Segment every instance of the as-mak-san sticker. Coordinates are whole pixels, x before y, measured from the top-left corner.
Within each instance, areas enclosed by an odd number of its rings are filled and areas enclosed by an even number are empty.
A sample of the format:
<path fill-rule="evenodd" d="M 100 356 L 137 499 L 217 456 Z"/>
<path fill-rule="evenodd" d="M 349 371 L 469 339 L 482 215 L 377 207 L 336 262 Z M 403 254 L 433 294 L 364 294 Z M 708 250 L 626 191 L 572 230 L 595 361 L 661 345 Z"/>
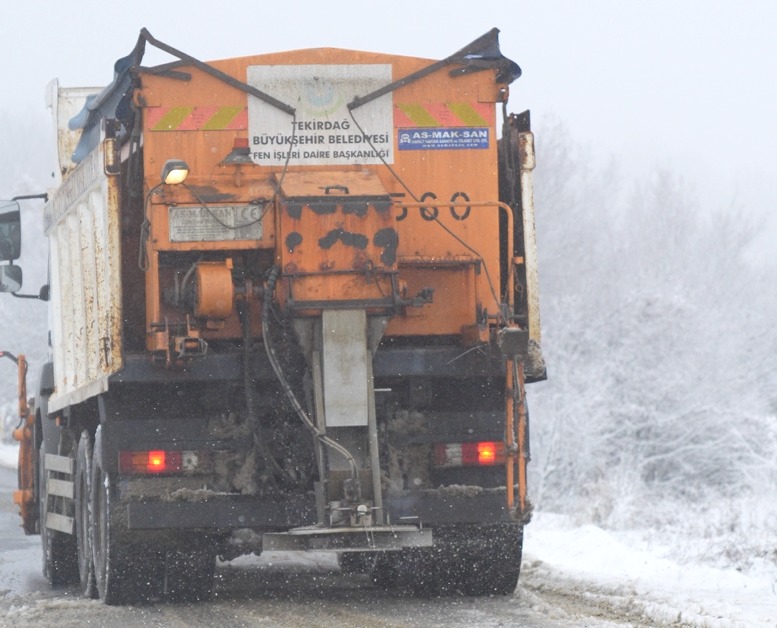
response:
<path fill-rule="evenodd" d="M 453 128 L 436 128 L 424 129 L 418 128 L 398 129 L 398 150 L 417 150 L 482 149 L 489 148 L 489 128 Z"/>
<path fill-rule="evenodd" d="M 369 64 L 365 65 L 301 65 L 249 66 L 247 74 L 248 83 L 295 109 L 293 116 L 253 96 L 248 97 L 248 127 L 251 158 L 258 165 L 273 166 L 294 165 L 328 165 L 393 163 L 393 112 L 392 97 L 389 93 L 353 110 L 353 117 L 346 106 L 357 97 L 368 94 L 390 83 L 392 79 L 391 64 Z"/>
<path fill-rule="evenodd" d="M 429 102 L 397 103 L 394 110 L 394 123 L 397 130 L 397 145 L 400 150 L 484 149 L 489 147 L 491 130 L 494 126 L 495 114 L 494 104 L 475 102 Z"/>

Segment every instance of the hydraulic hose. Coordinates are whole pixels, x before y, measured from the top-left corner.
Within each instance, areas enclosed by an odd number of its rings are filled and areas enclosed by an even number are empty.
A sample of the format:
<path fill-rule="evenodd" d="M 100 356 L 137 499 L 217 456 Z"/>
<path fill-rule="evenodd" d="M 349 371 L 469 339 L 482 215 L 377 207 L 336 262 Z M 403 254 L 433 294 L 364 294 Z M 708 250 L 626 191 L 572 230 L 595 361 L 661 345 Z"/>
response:
<path fill-rule="evenodd" d="M 281 468 L 268 449 L 261 435 L 261 426 L 258 414 L 256 410 L 254 382 L 251 360 L 251 326 L 250 303 L 242 302 L 240 316 L 243 327 L 244 337 L 243 336 L 244 388 L 246 410 L 253 437 L 255 447 L 262 457 L 267 467 L 271 467 L 275 473 L 285 479 L 296 480 L 287 472 Z"/>
<path fill-rule="evenodd" d="M 357 489 L 357 494 L 361 495 L 357 464 L 352 454 L 344 447 L 321 432 L 316 426 L 298 400 L 283 371 L 272 344 L 269 331 L 270 306 L 277 282 L 280 275 L 280 268 L 275 266 L 269 271 L 264 295 L 262 315 L 262 329 L 264 344 L 268 358 L 275 374 L 295 412 L 313 434 L 315 438 L 330 448 L 338 452 L 345 457 L 351 468 L 352 479 Z"/>

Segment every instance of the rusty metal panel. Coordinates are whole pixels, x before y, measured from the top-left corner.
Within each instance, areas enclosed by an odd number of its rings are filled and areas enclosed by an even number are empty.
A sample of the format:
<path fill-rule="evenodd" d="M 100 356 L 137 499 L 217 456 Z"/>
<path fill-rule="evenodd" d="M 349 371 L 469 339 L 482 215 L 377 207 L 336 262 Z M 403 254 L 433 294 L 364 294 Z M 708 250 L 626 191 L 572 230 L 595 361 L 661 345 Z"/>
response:
<path fill-rule="evenodd" d="M 51 299 L 50 303 L 55 390 L 49 402 L 49 411 L 56 411 L 68 405 L 80 402 L 107 390 L 109 376 L 121 368 L 121 305 L 118 207 L 119 199 L 116 179 L 105 175 L 103 168 L 103 152 L 101 144 L 66 177 L 63 183 L 52 196 L 44 211 L 44 225 L 51 242 Z"/>
<path fill-rule="evenodd" d="M 386 335 L 415 334 L 428 334 L 430 329 L 434 329 L 435 333 L 455 335 L 462 333 L 462 326 L 475 326 L 477 322 L 477 309 L 475 305 L 479 300 L 477 292 L 477 285 L 474 259 L 458 263 L 454 260 L 444 260 L 425 263 L 414 258 L 399 258 L 400 277 L 407 282 L 408 294 L 415 294 L 422 289 L 429 286 L 435 289 L 434 301 L 419 308 L 407 308 L 404 316 L 392 318 L 387 326 Z"/>
<path fill-rule="evenodd" d="M 355 308 L 369 301 L 391 300 L 392 290 L 389 273 L 396 268 L 398 239 L 390 198 L 378 177 L 372 171 L 329 171 L 289 173 L 281 180 L 282 207 L 280 216 L 282 268 L 289 281 L 289 299 L 299 302 L 353 301 Z"/>
<path fill-rule="evenodd" d="M 80 248 L 81 241 L 80 234 L 80 207 L 78 205 L 66 216 L 62 227 L 65 232 L 64 236 L 68 241 L 68 248 L 70 252 L 70 265 L 67 269 L 69 276 L 66 280 L 72 284 L 72 297 L 70 303 L 63 308 L 65 315 L 66 330 L 65 342 L 70 346 L 68 370 L 69 378 L 75 388 L 86 382 L 86 365 L 85 361 L 87 328 L 85 323 L 86 305 L 84 291 L 84 280 L 83 273 L 85 266 L 84 261 Z"/>
<path fill-rule="evenodd" d="M 83 87 L 63 88 L 59 86 L 57 79 L 53 79 L 47 87 L 46 96 L 46 105 L 51 109 L 54 125 L 57 135 L 57 152 L 59 168 L 55 175 L 57 184 L 61 183 L 62 177 L 67 175 L 77 165 L 72 161 L 72 157 L 81 135 L 81 128 L 73 131 L 69 127 L 69 121 L 83 109 L 88 97 L 100 92 L 103 87 Z"/>

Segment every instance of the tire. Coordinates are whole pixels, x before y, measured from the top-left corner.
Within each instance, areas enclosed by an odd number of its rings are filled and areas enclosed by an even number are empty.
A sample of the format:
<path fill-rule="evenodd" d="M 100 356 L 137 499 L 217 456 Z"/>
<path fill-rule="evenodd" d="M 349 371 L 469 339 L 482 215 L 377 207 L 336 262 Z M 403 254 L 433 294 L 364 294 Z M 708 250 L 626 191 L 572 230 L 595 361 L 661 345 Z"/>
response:
<path fill-rule="evenodd" d="M 81 592 L 84 597 L 92 599 L 97 597 L 92 549 L 91 496 L 93 447 L 91 437 L 87 431 L 83 431 L 80 438 L 76 457 L 75 492 L 75 522 L 78 566 Z"/>
<path fill-rule="evenodd" d="M 447 530 L 443 538 L 442 552 L 444 556 L 442 563 L 452 566 L 457 577 L 448 579 L 449 593 L 457 592 L 469 596 L 510 595 L 514 593 L 519 578 L 522 556 L 523 524 L 500 524 L 485 526 L 464 526 Z"/>
<path fill-rule="evenodd" d="M 370 573 L 376 560 L 376 555 L 372 552 L 343 552 L 338 555 L 338 562 L 341 572 L 345 574 L 365 574 Z"/>
<path fill-rule="evenodd" d="M 399 583 L 399 578 L 397 566 L 398 562 L 397 558 L 404 554 L 404 552 L 395 552 L 381 552 L 376 557 L 370 575 L 372 582 L 376 587 L 387 590 L 396 588 Z"/>
<path fill-rule="evenodd" d="M 39 518 L 42 553 L 42 573 L 52 586 L 68 585 L 78 581 L 78 569 L 76 540 L 74 536 L 46 528 L 46 515 L 49 506 L 49 502 L 56 498 L 48 496 L 45 466 L 45 446 L 42 442 L 39 451 L 39 482 L 40 498 L 39 502 L 40 512 Z"/>
<path fill-rule="evenodd" d="M 398 589 L 404 594 L 413 596 L 426 597 L 445 594 L 445 587 L 441 586 L 447 578 L 436 554 L 437 548 L 433 549 L 409 549 L 398 551 L 385 552 L 378 557 L 370 574 L 373 585 L 385 589 Z M 438 579 L 441 574 L 444 580 Z"/>
<path fill-rule="evenodd" d="M 436 528 L 434 547 L 429 549 L 411 549 L 398 552 L 388 552 L 380 556 L 371 574 L 375 586 L 398 587 L 405 593 L 423 596 L 440 596 L 463 595 L 468 596 L 511 595 L 517 586 L 521 566 L 523 526 L 519 524 L 497 524 L 485 526 L 455 526 Z"/>
<path fill-rule="evenodd" d="M 92 551 L 96 588 L 100 599 L 107 605 L 116 605 L 146 602 L 155 597 L 161 595 L 163 579 L 163 562 L 156 552 L 148 550 L 142 545 L 132 543 L 126 526 L 126 510 L 120 507 L 114 478 L 102 469 L 101 454 L 101 430 L 99 426 L 95 435 L 92 465 L 91 485 Z"/>
<path fill-rule="evenodd" d="M 215 548 L 205 548 L 168 550 L 166 554 L 165 577 L 165 595 L 167 600 L 171 602 L 192 602 L 206 600 L 211 594 L 215 572 L 216 555 Z M 206 539 L 202 543 L 210 542 Z"/>

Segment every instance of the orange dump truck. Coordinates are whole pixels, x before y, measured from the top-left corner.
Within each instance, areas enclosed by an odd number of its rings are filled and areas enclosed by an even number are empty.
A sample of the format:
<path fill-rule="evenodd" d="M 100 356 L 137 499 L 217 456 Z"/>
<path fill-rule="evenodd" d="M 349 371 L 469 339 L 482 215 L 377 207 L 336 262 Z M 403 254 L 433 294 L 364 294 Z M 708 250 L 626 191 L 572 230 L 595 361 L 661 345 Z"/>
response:
<path fill-rule="evenodd" d="M 61 180 L 44 207 L 44 226 L 49 243 L 50 283 L 39 295 L 50 304 L 51 359 L 42 369 L 33 425 L 22 442 L 30 485 L 19 495 L 26 526 L 41 532 L 45 573 L 53 584 L 79 580 L 84 594 L 114 605 L 146 598 L 201 599 L 211 590 L 216 560 L 264 550 L 335 551 L 346 566 L 368 569 L 378 584 L 474 595 L 512 593 L 519 576 L 523 527 L 531 515 L 525 481 L 529 449 L 524 383 L 546 377 L 541 354 L 532 190 L 533 144 L 528 113 L 507 113 L 509 86 L 521 69 L 500 53 L 496 28 L 442 61 L 331 48 L 297 50 L 205 63 L 155 39 L 144 29 L 132 54 L 116 63 L 114 81 L 101 90 L 51 87 L 50 102 L 57 124 Z M 10 253 L 0 271 L 2 291 L 21 289 L 21 270 Z M 158 47 L 177 60 L 154 68 L 140 65 L 146 45 Z M 18 238 L 18 212 L 0 218 L 2 232 Z"/>

